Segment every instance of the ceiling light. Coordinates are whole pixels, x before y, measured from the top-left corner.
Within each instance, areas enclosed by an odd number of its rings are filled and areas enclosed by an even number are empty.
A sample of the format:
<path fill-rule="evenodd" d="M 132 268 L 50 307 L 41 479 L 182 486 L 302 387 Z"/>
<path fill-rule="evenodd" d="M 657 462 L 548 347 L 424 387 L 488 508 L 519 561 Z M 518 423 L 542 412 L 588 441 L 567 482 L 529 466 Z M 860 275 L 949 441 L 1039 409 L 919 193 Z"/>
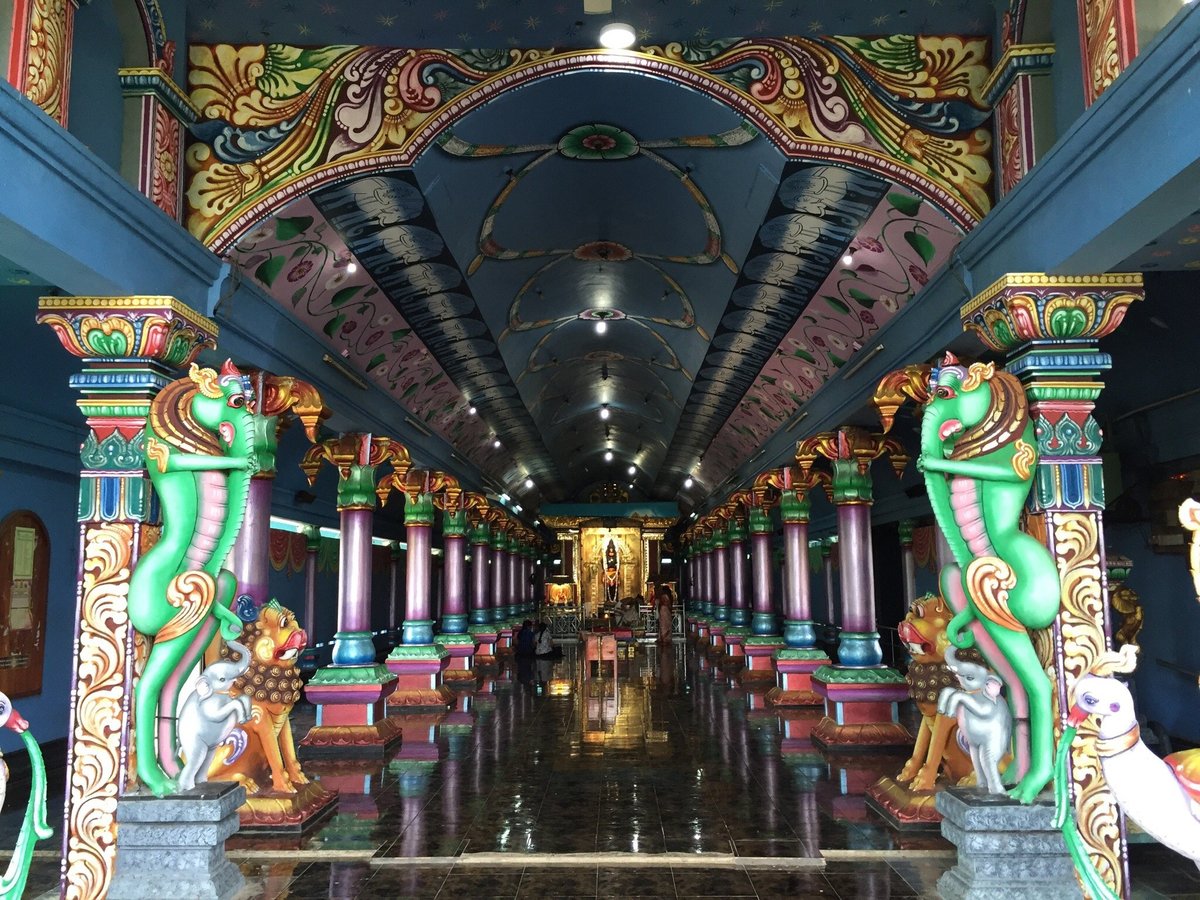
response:
<path fill-rule="evenodd" d="M 502 444 L 499 438 L 497 438 L 493 441 L 493 445 L 495 448 L 499 448 L 503 445 Z"/>
<path fill-rule="evenodd" d="M 637 38 L 636 33 L 632 26 L 621 22 L 613 22 L 603 27 L 599 34 L 600 45 L 608 49 L 622 50 L 633 46 Z"/>
<path fill-rule="evenodd" d="M 605 462 L 611 462 L 613 458 L 614 454 L 611 450 L 606 450 L 604 456 Z"/>
<path fill-rule="evenodd" d="M 601 407 L 600 413 L 600 417 L 603 421 L 609 419 L 611 413 L 608 408 L 607 403 Z"/>
<path fill-rule="evenodd" d="M 347 273 L 351 275 L 356 274 L 358 268 L 355 262 L 349 262 L 346 268 Z"/>
<path fill-rule="evenodd" d="M 603 320 L 600 320 L 595 323 L 595 329 L 596 333 L 602 335 L 606 333 L 607 327 L 607 322 Z"/>
<path fill-rule="evenodd" d="M 524 484 L 527 489 L 532 489 L 534 486 L 534 481 L 530 478 L 526 478 Z"/>
<path fill-rule="evenodd" d="M 841 260 L 844 266 L 851 266 L 853 263 L 853 257 L 851 253 L 847 252 L 848 253 L 844 254 Z"/>
<path fill-rule="evenodd" d="M 472 405 L 472 406 L 469 407 L 468 414 L 471 415 L 476 415 L 477 411 L 476 407 Z"/>
<path fill-rule="evenodd" d="M 628 489 L 632 490 L 634 488 L 634 484 L 633 483 L 629 483 L 628 485 Z"/>
<path fill-rule="evenodd" d="M 694 480 L 690 475 L 684 480 L 684 488 L 690 488 L 694 485 Z"/>
<path fill-rule="evenodd" d="M 631 476 L 635 475 L 637 471 L 636 465 L 630 465 L 628 468 L 628 474 Z"/>

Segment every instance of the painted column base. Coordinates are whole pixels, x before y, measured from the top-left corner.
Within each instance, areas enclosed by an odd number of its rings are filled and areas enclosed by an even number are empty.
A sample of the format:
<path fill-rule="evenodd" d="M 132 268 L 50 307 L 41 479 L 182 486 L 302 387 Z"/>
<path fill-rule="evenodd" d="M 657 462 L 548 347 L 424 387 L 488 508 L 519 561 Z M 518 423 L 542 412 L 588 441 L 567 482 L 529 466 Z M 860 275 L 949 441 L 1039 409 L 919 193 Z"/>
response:
<path fill-rule="evenodd" d="M 725 631 L 728 626 L 727 622 L 714 620 L 711 623 L 708 633 L 708 640 L 706 652 L 719 659 L 725 653 L 725 642 L 724 637 Z"/>
<path fill-rule="evenodd" d="M 814 756 L 820 759 L 822 769 L 827 768 L 827 763 L 817 750 L 811 735 L 823 718 L 822 710 L 807 707 L 794 707 L 777 710 L 781 731 L 781 753 L 787 756 Z"/>
<path fill-rule="evenodd" d="M 712 623 L 707 617 L 696 619 L 696 625 L 695 640 L 698 645 L 706 646 L 708 642 Z"/>
<path fill-rule="evenodd" d="M 475 640 L 470 634 L 464 633 L 447 634 L 438 634 L 434 640 L 435 644 L 444 648 L 447 652 L 449 660 L 446 669 L 442 672 L 443 683 L 456 689 L 468 689 L 474 687 L 475 675 L 473 668 L 473 660 L 475 652 Z"/>
<path fill-rule="evenodd" d="M 402 645 L 393 650 L 386 662 L 387 669 L 398 679 L 396 688 L 387 701 L 390 709 L 402 708 L 406 711 L 432 710 L 443 711 L 454 704 L 454 692 L 443 683 L 443 672 L 448 666 L 450 657 L 446 649 L 436 644 Z"/>
<path fill-rule="evenodd" d="M 745 664 L 738 676 L 743 686 L 750 688 L 752 684 L 769 686 L 776 678 L 773 657 L 774 653 L 784 646 L 783 639 L 778 636 L 750 634 L 743 640 L 742 647 L 745 658 Z"/>
<path fill-rule="evenodd" d="M 729 612 L 729 620 L 732 625 L 739 627 L 750 626 L 751 622 L 751 613 L 748 608 L 732 607 Z"/>
<path fill-rule="evenodd" d="M 280 794 L 270 790 L 270 785 L 259 785 L 265 789 L 263 795 L 249 796 L 246 802 L 238 811 L 242 832 L 304 833 L 333 813 L 337 806 L 338 794 L 337 790 L 326 790 L 320 783 L 310 782 L 302 785 L 297 785 L 295 794 Z"/>
<path fill-rule="evenodd" d="M 787 620 L 784 624 L 783 638 L 788 647 L 803 649 L 816 647 L 817 639 L 816 630 L 813 622 L 806 620 Z"/>
<path fill-rule="evenodd" d="M 837 654 L 839 666 L 860 668 L 881 666 L 883 657 L 878 632 L 851 632 L 843 630 L 839 636 Z"/>
<path fill-rule="evenodd" d="M 939 786 L 929 790 L 916 790 L 886 775 L 867 790 L 866 804 L 893 827 L 898 830 L 917 830 L 938 828 L 943 816 L 936 810 L 936 798 L 943 788 Z"/>
<path fill-rule="evenodd" d="M 115 873 L 106 896 L 118 900 L 155 900 L 167 895 L 205 900 L 230 900 L 241 893 L 246 884 L 238 868 L 226 857 L 224 841 L 239 830 L 238 809 L 245 799 L 244 787 L 230 782 L 205 782 L 188 791 L 162 798 L 140 793 L 125 795 L 116 801 L 116 818 L 118 825 Z"/>
<path fill-rule="evenodd" d="M 823 698 L 817 694 L 813 685 L 813 673 L 829 664 L 829 658 L 823 651 L 813 648 L 798 648 L 784 647 L 774 652 L 773 660 L 776 676 L 776 686 L 767 693 L 766 702 L 773 707 L 819 706 L 824 704 Z"/>
<path fill-rule="evenodd" d="M 1080 892 L 1073 866 L 1060 831 L 1052 825 L 1054 803 L 1048 796 L 1029 805 L 1023 805 L 1005 796 L 986 795 L 976 788 L 949 788 L 937 794 L 937 809 L 943 815 L 941 834 L 957 846 L 957 864 L 938 879 L 937 894 L 946 900 L 977 898 L 981 900 L 1022 900 L 1079 898 Z"/>
<path fill-rule="evenodd" d="M 724 664 L 739 666 L 744 664 L 745 656 L 743 644 L 749 634 L 749 626 L 729 625 L 724 629 L 725 655 Z"/>
<path fill-rule="evenodd" d="M 306 698 L 317 707 L 317 723 L 300 743 L 299 750 L 303 757 L 320 756 L 379 757 L 390 753 L 400 742 L 402 736 L 399 725 L 386 717 L 385 701 L 397 687 L 396 678 L 382 665 L 349 667 L 331 666 L 321 670 L 309 681 L 304 690 Z"/>
<path fill-rule="evenodd" d="M 511 657 L 515 651 L 515 637 L 513 626 L 510 622 L 502 622 L 497 625 L 497 639 L 495 651 L 496 658 L 507 657 Z"/>
<path fill-rule="evenodd" d="M 498 638 L 497 628 L 491 625 L 471 625 L 467 633 L 472 637 L 475 643 L 473 662 L 476 671 L 482 671 L 493 670 L 499 666 L 496 656 L 496 646 Z"/>
<path fill-rule="evenodd" d="M 903 676 L 897 671 L 883 667 L 860 669 L 823 666 L 812 674 L 812 689 L 824 699 L 825 717 L 813 732 L 813 741 L 824 749 L 842 749 L 911 748 L 915 739 L 898 721 L 898 704 L 908 699 L 909 690 Z"/>

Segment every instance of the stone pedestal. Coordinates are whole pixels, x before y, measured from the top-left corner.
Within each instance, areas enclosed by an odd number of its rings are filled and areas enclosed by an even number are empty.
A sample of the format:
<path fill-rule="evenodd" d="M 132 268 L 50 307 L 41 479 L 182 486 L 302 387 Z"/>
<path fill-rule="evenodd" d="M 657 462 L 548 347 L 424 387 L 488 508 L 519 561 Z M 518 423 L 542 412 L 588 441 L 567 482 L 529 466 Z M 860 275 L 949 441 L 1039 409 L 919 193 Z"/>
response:
<path fill-rule="evenodd" d="M 726 625 L 724 632 L 725 654 L 723 664 L 727 666 L 741 666 L 745 664 L 744 642 L 751 632 L 748 626 L 734 625 Z"/>
<path fill-rule="evenodd" d="M 385 701 L 397 687 L 397 679 L 382 666 L 370 665 L 355 667 L 330 666 L 320 671 L 305 687 L 306 698 L 317 706 L 316 724 L 300 744 L 301 755 L 305 757 L 324 755 L 351 756 L 387 756 L 402 740 L 399 723 L 386 717 Z"/>
<path fill-rule="evenodd" d="M 935 806 L 942 816 L 942 835 L 957 847 L 957 864 L 938 879 L 937 888 L 943 900 L 1005 900 L 1079 898 L 1080 892 L 1073 866 L 1060 831 L 1052 826 L 1055 805 L 1048 791 L 1032 805 L 1022 805 L 1005 796 L 986 795 L 977 789 L 950 788 L 938 794 Z"/>
<path fill-rule="evenodd" d="M 843 750 L 894 748 L 911 748 L 915 740 L 899 722 L 898 705 L 909 698 L 909 687 L 900 673 L 887 667 L 847 668 L 835 666 L 823 666 L 811 675 L 813 691 L 824 700 L 825 717 L 811 735 L 818 746 Z"/>
<path fill-rule="evenodd" d="M 397 687 L 388 700 L 388 706 L 393 709 L 402 708 L 405 712 L 434 711 L 443 712 L 455 704 L 454 694 L 443 682 L 443 673 L 450 661 L 450 656 L 445 648 L 437 644 L 404 644 L 392 651 L 387 660 L 386 666 L 397 678 Z"/>
<path fill-rule="evenodd" d="M 768 692 L 765 702 L 774 707 L 819 706 L 823 704 L 823 700 L 814 690 L 812 682 L 813 673 L 830 663 L 829 657 L 821 650 L 814 648 L 801 648 L 781 647 L 774 652 L 773 659 L 777 685 Z"/>
<path fill-rule="evenodd" d="M 194 898 L 198 900 L 225 900 L 238 894 L 245 884 L 242 874 L 225 856 L 224 841 L 238 830 L 238 809 L 246 800 L 244 787 L 230 782 L 209 782 L 183 793 L 162 798 L 147 794 L 129 794 L 118 799 L 116 815 L 118 826 L 117 853 L 114 877 L 107 893 L 108 900 L 157 900 L 165 896 Z"/>
<path fill-rule="evenodd" d="M 475 643 L 473 663 L 475 671 L 495 670 L 498 666 L 496 654 L 498 638 L 498 632 L 495 626 L 490 624 L 474 624 L 469 627 L 468 631 Z"/>
<path fill-rule="evenodd" d="M 448 664 L 442 675 L 444 684 L 451 687 L 469 689 L 474 687 L 475 675 L 473 668 L 473 659 L 475 652 L 475 639 L 469 634 L 438 634 L 434 640 L 435 644 L 445 649 L 448 655 Z"/>
<path fill-rule="evenodd" d="M 761 636 L 752 634 L 743 639 L 742 646 L 745 659 L 745 666 L 738 675 L 744 687 L 750 687 L 752 683 L 761 683 L 769 687 L 771 682 L 775 680 L 775 671 L 773 661 L 773 655 L 784 646 L 782 638 L 775 636 Z"/>

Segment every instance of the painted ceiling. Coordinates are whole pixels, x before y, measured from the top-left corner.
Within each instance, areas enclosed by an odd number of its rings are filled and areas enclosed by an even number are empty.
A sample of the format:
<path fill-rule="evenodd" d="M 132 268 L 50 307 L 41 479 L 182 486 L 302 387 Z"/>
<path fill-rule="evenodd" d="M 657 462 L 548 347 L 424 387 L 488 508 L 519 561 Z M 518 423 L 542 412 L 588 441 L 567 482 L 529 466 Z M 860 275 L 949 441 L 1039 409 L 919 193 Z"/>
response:
<path fill-rule="evenodd" d="M 1200 210 L 1196 210 L 1115 268 L 1116 271 L 1200 271 Z"/>
<path fill-rule="evenodd" d="M 757 37 L 792 35 L 919 33 L 991 34 L 996 24 L 996 4 L 989 0 L 899 0 L 885 4 L 863 0 L 847 0 L 834 4 L 820 0 L 613 0 L 613 16 L 584 16 L 582 0 L 286 0 L 187 0 L 188 42 L 329 44 L 366 43 L 427 47 L 593 47 L 600 27 L 616 18 L 635 27 L 643 44 L 740 36 Z"/>
<path fill-rule="evenodd" d="M 487 55 L 393 52 L 383 48 L 192 48 L 191 94 L 206 120 L 189 149 L 189 222 L 194 232 L 235 261 L 324 339 L 347 364 L 384 386 L 405 410 L 397 435 L 412 427 L 431 430 L 526 506 L 611 493 L 699 502 L 780 429 L 793 427 L 805 402 L 869 349 L 871 336 L 914 297 L 988 203 L 986 112 L 973 99 L 986 71 L 983 41 L 899 38 L 871 43 L 839 38 L 775 45 L 741 41 L 671 50 L 689 61 L 664 74 L 529 55 L 516 75 L 511 57 L 488 68 Z M 635 58 L 638 66 L 661 65 L 652 54 Z"/>

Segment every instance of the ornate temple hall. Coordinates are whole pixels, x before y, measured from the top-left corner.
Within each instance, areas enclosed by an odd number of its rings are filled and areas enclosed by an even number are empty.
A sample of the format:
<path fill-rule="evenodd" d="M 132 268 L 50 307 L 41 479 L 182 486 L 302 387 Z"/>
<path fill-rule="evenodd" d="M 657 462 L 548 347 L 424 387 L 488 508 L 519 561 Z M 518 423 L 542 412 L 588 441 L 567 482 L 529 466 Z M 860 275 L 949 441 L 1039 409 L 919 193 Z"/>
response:
<path fill-rule="evenodd" d="M 0 4 L 0 418 L 0 896 L 101 900 L 502 896 L 1088 898 L 1200 897 L 1200 398 L 1195 300 L 1200 293 L 1200 2 L 1162 0 L 11 0 Z"/>

